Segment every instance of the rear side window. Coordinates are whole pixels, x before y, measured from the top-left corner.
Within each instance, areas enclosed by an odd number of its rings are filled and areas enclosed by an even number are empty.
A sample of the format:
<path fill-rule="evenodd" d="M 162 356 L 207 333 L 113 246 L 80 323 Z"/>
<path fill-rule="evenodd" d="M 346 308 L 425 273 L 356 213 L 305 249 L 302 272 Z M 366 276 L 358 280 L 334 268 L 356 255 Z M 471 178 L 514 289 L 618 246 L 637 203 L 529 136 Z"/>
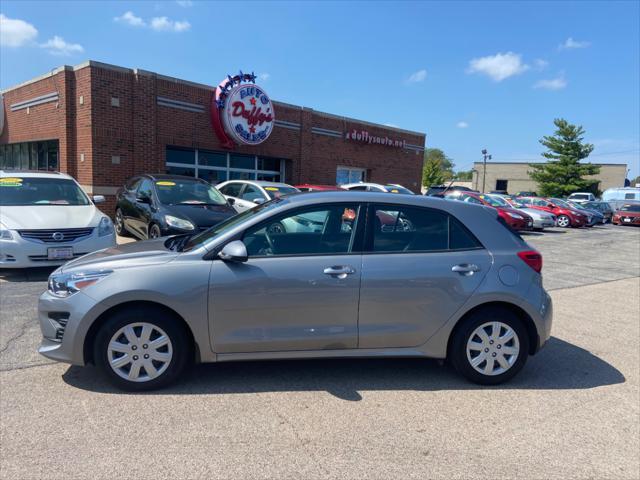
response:
<path fill-rule="evenodd" d="M 633 193 L 626 193 L 624 197 L 625 200 L 630 199 L 635 199 L 635 194 Z"/>
<path fill-rule="evenodd" d="M 374 205 L 373 210 L 373 219 L 370 231 L 370 251 L 391 253 L 406 252 L 432 252 L 483 248 L 479 242 L 459 221 L 448 214 L 437 210 L 415 207 L 408 207 L 393 205 Z"/>

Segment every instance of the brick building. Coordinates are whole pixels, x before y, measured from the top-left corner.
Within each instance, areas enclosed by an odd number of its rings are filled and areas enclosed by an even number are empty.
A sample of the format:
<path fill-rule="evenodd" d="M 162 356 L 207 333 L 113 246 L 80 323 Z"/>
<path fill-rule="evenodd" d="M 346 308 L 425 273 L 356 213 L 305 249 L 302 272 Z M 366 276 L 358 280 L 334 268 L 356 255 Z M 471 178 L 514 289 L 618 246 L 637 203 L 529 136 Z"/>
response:
<path fill-rule="evenodd" d="M 399 183 L 419 193 L 425 134 L 315 111 L 309 108 L 274 101 L 275 126 L 268 139 L 258 146 L 238 146 L 231 150 L 223 149 L 213 130 L 210 117 L 213 87 L 174 78 L 138 69 L 130 69 L 89 61 L 74 67 L 63 66 L 44 75 L 3 91 L 4 119 L 0 142 L 0 169 L 42 169 L 57 170 L 73 175 L 88 193 L 106 195 L 105 211 L 112 214 L 114 195 L 127 178 L 140 173 L 170 172 L 198 176 L 215 184 L 227 179 L 250 178 L 282 181 L 293 184 L 304 183 L 336 184 L 360 179 L 374 182 Z"/>

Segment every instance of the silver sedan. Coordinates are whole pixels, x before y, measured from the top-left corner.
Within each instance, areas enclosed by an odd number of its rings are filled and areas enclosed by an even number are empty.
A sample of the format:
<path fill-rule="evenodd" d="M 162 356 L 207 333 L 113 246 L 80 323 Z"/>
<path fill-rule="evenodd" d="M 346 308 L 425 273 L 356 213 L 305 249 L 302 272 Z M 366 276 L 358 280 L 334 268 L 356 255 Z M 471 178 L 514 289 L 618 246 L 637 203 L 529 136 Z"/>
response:
<path fill-rule="evenodd" d="M 549 338 L 552 319 L 552 302 L 542 286 L 542 257 L 499 220 L 495 209 L 430 197 L 352 192 L 325 192 L 286 196 L 255 207 L 198 234 L 162 238 L 101 250 L 68 263 L 51 274 L 48 289 L 39 299 L 39 317 L 43 338 L 39 351 L 48 358 L 77 365 L 95 363 L 116 386 L 130 391 L 158 388 L 178 379 L 190 363 L 267 359 L 351 357 L 424 357 L 447 360 L 467 379 L 482 384 L 497 384 L 511 378 L 522 369 L 529 355 L 537 352 Z M 292 222 L 313 222 L 313 228 L 272 229 L 273 224 L 286 225 Z"/>
<path fill-rule="evenodd" d="M 510 196 L 498 194 L 490 194 L 488 196 L 504 205 L 506 207 L 514 208 L 522 211 L 531 217 L 533 221 L 533 230 L 542 230 L 545 228 L 555 227 L 557 223 L 557 217 L 551 213 L 531 208 L 527 208 L 522 204 L 518 203 L 517 200 Z"/>

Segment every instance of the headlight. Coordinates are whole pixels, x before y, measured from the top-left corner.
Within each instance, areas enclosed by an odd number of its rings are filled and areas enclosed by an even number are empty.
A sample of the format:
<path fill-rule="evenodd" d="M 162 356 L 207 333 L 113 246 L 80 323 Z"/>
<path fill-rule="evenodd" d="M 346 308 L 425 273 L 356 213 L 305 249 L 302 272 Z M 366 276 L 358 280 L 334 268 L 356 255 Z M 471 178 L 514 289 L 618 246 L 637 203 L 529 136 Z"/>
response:
<path fill-rule="evenodd" d="M 169 215 L 165 215 L 165 220 L 168 226 L 184 230 L 194 230 L 194 225 L 187 220 L 176 217 Z"/>
<path fill-rule="evenodd" d="M 103 270 L 101 271 L 87 272 L 70 274 L 58 273 L 54 273 L 49 277 L 48 284 L 48 291 L 53 295 L 62 298 L 67 297 L 96 283 L 113 272 L 109 270 Z"/>
<path fill-rule="evenodd" d="M 98 234 L 100 237 L 112 234 L 114 230 L 113 224 L 110 218 L 105 216 L 100 221 L 98 228 Z"/>
<path fill-rule="evenodd" d="M 512 218 L 521 220 L 525 218 L 524 217 L 518 214 L 509 212 L 506 212 L 508 216 L 509 215 Z"/>
<path fill-rule="evenodd" d="M 11 231 L 6 228 L 1 222 L 0 225 L 0 240 L 11 240 L 13 239 Z"/>

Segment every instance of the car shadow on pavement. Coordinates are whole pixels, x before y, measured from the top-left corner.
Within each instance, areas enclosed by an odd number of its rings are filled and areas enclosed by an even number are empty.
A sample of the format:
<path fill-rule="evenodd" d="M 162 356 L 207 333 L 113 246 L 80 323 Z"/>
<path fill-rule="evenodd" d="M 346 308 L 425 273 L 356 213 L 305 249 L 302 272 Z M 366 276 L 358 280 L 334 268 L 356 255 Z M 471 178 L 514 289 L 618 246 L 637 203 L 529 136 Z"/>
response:
<path fill-rule="evenodd" d="M 28 282 L 47 281 L 50 274 L 59 267 L 55 266 L 53 267 L 41 267 L 17 269 L 0 269 L 0 282 L 4 281 L 7 282 Z"/>
<path fill-rule="evenodd" d="M 161 390 L 142 393 L 146 395 L 227 394 L 270 392 L 325 391 L 343 400 L 358 401 L 362 399 L 359 392 L 372 390 L 425 391 L 493 389 L 543 389 L 586 389 L 622 383 L 626 380 L 623 374 L 614 367 L 586 350 L 559 339 L 552 337 L 542 351 L 530 358 L 523 371 L 510 382 L 499 386 L 489 387 L 472 384 L 464 380 L 449 367 L 441 367 L 435 360 L 417 359 L 341 359 L 234 362 L 197 365 L 176 384 Z M 124 394 L 105 380 L 94 366 L 80 367 L 72 366 L 62 376 L 64 381 L 71 386 L 95 392 Z"/>

